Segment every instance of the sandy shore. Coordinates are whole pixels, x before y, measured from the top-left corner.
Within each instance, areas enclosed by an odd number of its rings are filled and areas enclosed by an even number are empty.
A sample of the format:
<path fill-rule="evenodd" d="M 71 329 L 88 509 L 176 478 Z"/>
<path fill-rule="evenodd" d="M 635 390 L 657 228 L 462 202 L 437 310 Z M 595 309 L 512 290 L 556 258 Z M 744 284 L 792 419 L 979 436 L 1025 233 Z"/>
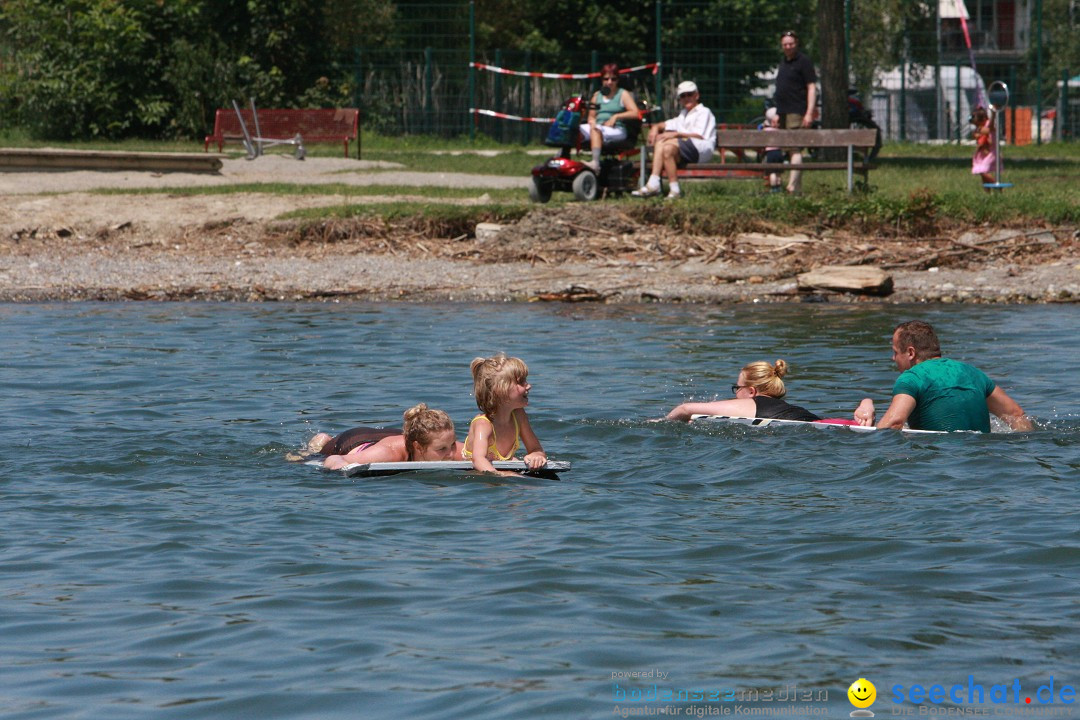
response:
<path fill-rule="evenodd" d="M 790 237 L 751 234 L 727 238 L 702 238 L 628 223 L 617 202 L 542 208 L 488 240 L 464 231 L 455 237 L 420 230 L 335 223 L 314 234 L 274 218 L 292 209 L 344 204 L 342 196 L 241 193 L 214 195 L 92 193 L 101 189 L 177 188 L 271 182 L 416 186 L 416 195 L 398 196 L 428 202 L 425 186 L 475 187 L 476 197 L 452 202 L 481 204 L 490 188 L 526 188 L 526 178 L 406 172 L 390 164 L 332 158 L 310 158 L 302 162 L 283 156 L 227 160 L 220 175 L 90 172 L 0 172 L 5 202 L 0 211 L 0 299 L 11 301 L 94 299 L 334 300 L 339 299 L 484 300 L 564 299 L 568 300 L 724 302 L 735 301 L 820 300 L 854 302 L 883 300 L 842 294 L 797 292 L 796 273 L 825 264 L 879 264 L 891 272 L 895 289 L 886 302 L 1080 302 L 1080 237 L 1075 227 L 967 228 L 950 237 L 869 239 L 838 232 Z M 386 196 L 350 197 L 351 203 L 386 202 Z"/>

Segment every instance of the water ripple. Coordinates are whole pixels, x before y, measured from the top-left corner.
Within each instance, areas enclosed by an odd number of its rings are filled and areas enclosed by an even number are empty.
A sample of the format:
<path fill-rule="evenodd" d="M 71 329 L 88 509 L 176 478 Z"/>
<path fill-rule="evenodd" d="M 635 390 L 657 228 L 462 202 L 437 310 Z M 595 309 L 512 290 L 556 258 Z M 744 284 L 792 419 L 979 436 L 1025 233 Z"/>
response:
<path fill-rule="evenodd" d="M 883 396 L 896 374 L 888 362 L 888 333 L 912 309 L 847 307 L 715 308 L 144 305 L 86 304 L 0 307 L 9 331 L 0 373 L 8 393 L 0 405 L 4 530 L 0 535 L 0 637 L 4 637 L 5 717 L 273 717 L 556 718 L 613 715 L 613 672 L 660 668 L 673 688 L 827 687 L 832 714 L 847 714 L 846 686 L 861 674 L 879 684 L 878 711 L 890 685 L 961 681 L 969 674 L 993 682 L 1077 682 L 1080 529 L 1074 519 L 1080 463 L 1080 419 L 1059 393 L 1060 379 L 1077 375 L 1075 314 L 1056 308 L 918 308 L 948 336 L 948 353 L 980 364 L 1041 420 L 1037 432 L 923 439 L 890 434 L 647 423 L 687 397 L 722 397 L 739 365 L 751 359 L 783 357 L 792 363 L 791 399 L 810 407 L 845 412 L 867 393 Z M 398 423 L 402 409 L 420 400 L 447 409 L 463 428 L 473 411 L 467 362 L 497 349 L 521 355 L 531 366 L 533 424 L 551 455 L 575 464 L 559 482 L 437 474 L 352 481 L 281 460 L 314 431 Z M 512 326 L 516 332 L 477 343 L 448 328 Z M 1035 347 L 1045 369 L 1028 360 Z"/>

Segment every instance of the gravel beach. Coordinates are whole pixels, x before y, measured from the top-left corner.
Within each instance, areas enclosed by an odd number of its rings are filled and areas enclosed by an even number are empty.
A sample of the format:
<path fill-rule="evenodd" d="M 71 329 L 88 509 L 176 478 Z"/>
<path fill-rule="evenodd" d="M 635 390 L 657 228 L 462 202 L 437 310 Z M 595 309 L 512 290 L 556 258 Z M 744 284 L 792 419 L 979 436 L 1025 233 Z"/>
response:
<path fill-rule="evenodd" d="M 361 221 L 332 223 L 315 235 L 277 217 L 293 209 L 402 200 L 485 204 L 490 189 L 526 188 L 526 178 L 403 171 L 395 165 L 338 158 L 309 158 L 302 162 L 284 155 L 225 160 L 220 174 L 124 172 L 0 172 L 0 189 L 6 200 L 0 211 L 0 300 L 291 300 L 398 299 L 424 301 L 501 301 L 540 300 L 631 302 L 762 302 L 803 300 L 842 302 L 1080 302 L 1080 231 L 1072 227 L 998 228 L 970 227 L 947 238 L 869 240 L 836 232 L 792 237 L 748 234 L 727 238 L 696 237 L 630 223 L 614 202 L 541 206 L 521 220 L 477 237 L 471 231 L 452 238 L 383 226 L 373 233 Z M 415 186 L 415 194 L 386 196 L 284 195 L 253 192 L 218 194 L 102 194 L 95 191 L 269 183 Z M 820 265 L 881 265 L 893 278 L 894 291 L 885 298 L 798 289 L 797 274 Z M 423 190 L 433 185 L 476 189 L 475 198 L 433 201 Z M 585 253 L 585 238 L 598 239 Z"/>

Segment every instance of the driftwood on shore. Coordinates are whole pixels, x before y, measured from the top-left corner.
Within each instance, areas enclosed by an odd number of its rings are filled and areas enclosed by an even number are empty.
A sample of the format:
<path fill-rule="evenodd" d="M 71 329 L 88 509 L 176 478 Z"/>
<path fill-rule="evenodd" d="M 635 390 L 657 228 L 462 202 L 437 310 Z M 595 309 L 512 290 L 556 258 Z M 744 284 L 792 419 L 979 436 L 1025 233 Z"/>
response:
<path fill-rule="evenodd" d="M 922 237 L 855 237 L 836 231 L 784 233 L 767 228 L 724 235 L 697 235 L 692 230 L 644 222 L 632 215 L 633 207 L 579 203 L 555 209 L 535 209 L 517 221 L 497 218 L 480 222 L 417 217 L 390 220 L 372 216 L 325 220 L 317 223 L 282 224 L 266 238 L 266 243 L 295 245 L 346 244 L 361 252 L 385 253 L 397 257 L 440 258 L 487 263 L 525 262 L 552 266 L 567 262 L 600 262 L 606 265 L 663 262 L 704 264 L 713 267 L 717 277 L 728 281 L 741 277 L 739 268 L 752 268 L 743 276 L 759 275 L 766 280 L 790 277 L 824 266 L 874 266 L 885 271 L 894 269 L 917 270 L 935 267 L 960 267 L 992 261 L 1021 261 L 1058 250 L 1054 235 L 1044 229 L 988 231 L 985 236 L 968 233 L 962 239 L 946 236 Z"/>

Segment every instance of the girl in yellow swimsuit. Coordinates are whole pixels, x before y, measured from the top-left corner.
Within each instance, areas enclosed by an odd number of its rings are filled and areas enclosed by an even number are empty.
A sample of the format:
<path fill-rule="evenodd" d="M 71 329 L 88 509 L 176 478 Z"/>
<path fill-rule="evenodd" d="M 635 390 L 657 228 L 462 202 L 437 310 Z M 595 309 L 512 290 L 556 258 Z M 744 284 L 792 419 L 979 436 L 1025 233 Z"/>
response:
<path fill-rule="evenodd" d="M 531 385 L 527 382 L 528 368 L 522 360 L 500 353 L 490 358 L 475 358 L 471 364 L 476 402 L 481 412 L 472 419 L 462 453 L 466 459 L 471 459 L 475 470 L 493 473 L 497 472 L 490 461 L 512 459 L 523 443 L 526 453 L 524 461 L 529 468 L 538 469 L 546 465 L 547 457 L 529 422 L 525 410 Z M 475 452 L 473 448 L 486 448 L 486 452 Z M 516 475 L 511 472 L 500 472 L 501 475 Z"/>

